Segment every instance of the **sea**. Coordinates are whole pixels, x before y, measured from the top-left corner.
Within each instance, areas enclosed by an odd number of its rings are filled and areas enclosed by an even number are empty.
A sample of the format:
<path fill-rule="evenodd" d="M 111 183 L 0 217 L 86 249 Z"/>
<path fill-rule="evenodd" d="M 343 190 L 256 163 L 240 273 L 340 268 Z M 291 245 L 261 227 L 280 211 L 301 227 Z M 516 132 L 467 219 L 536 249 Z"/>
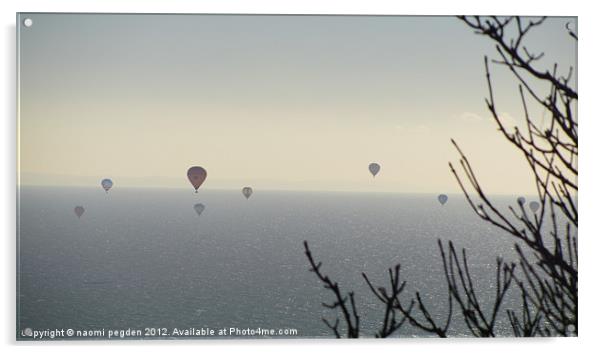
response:
<path fill-rule="evenodd" d="M 335 301 L 334 296 L 310 270 L 303 243 L 307 241 L 315 260 L 322 263 L 320 270 L 338 284 L 343 294 L 353 291 L 360 321 L 361 337 L 374 337 L 382 325 L 384 307 L 370 290 L 362 276 L 364 272 L 376 286 L 388 287 L 389 269 L 399 263 L 406 287 L 399 299 L 407 306 L 418 291 L 436 322 L 443 324 L 448 316 L 447 288 L 438 241 L 453 242 L 457 250 L 466 249 L 473 282 L 486 313 L 490 313 L 495 292 L 496 258 L 515 261 L 514 241 L 509 235 L 482 220 L 472 211 L 463 195 L 451 193 L 445 206 L 440 204 L 436 195 L 421 194 L 284 191 L 256 190 L 248 200 L 238 190 L 211 190 L 171 189 L 115 188 L 106 193 L 100 188 L 42 187 L 23 186 L 19 189 L 17 231 L 17 339 L 91 340 L 285 338 L 334 338 L 333 332 L 324 322 L 340 319 L 340 332 L 346 336 L 345 323 L 340 312 L 322 306 Z M 497 336 L 513 336 L 505 309 L 518 308 L 520 299 L 516 291 L 510 291 L 500 310 L 496 331 Z M 455 305 L 448 335 L 460 337 L 471 335 Z M 406 323 L 392 337 L 433 336 Z M 500 205 L 516 205 L 516 196 L 499 196 L 492 199 Z M 200 216 L 192 206 L 198 203 L 206 206 Z M 74 211 L 77 205 L 86 209 L 79 219 Z"/>

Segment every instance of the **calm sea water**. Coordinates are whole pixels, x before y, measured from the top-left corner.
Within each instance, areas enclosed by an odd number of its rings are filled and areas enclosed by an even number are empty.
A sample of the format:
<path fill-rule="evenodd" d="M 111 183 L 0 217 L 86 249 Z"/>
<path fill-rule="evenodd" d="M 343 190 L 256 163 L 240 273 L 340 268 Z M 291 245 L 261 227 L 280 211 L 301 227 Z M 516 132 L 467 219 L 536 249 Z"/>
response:
<path fill-rule="evenodd" d="M 99 188 L 62 188 L 22 187 L 19 206 L 18 293 L 17 330 L 71 329 L 78 330 L 166 328 L 170 339 L 173 328 L 236 328 L 295 329 L 298 337 L 332 337 L 332 332 L 322 323 L 322 317 L 333 320 L 336 312 L 322 308 L 321 302 L 331 302 L 333 297 L 308 270 L 309 266 L 304 254 L 303 241 L 307 239 L 316 259 L 323 262 L 323 271 L 338 282 L 343 290 L 355 290 L 361 320 L 362 336 L 372 336 L 377 330 L 384 310 L 362 280 L 361 272 L 365 272 L 378 284 L 386 285 L 388 267 L 402 264 L 402 277 L 407 280 L 406 300 L 418 289 L 436 317 L 446 318 L 446 287 L 436 239 L 453 240 L 458 248 L 467 247 L 472 272 L 484 302 L 490 301 L 494 292 L 495 258 L 515 259 L 510 238 L 476 217 L 461 195 L 451 195 L 446 205 L 441 207 L 434 195 L 256 191 L 248 201 L 238 191 L 200 191 L 197 195 L 186 189 L 115 189 L 106 194 Z M 461 336 L 469 334 L 462 319 L 456 318 L 450 334 Z M 420 331 L 405 325 L 398 336 L 426 335 Z M 499 322 L 498 335 L 512 335 L 508 322 Z M 192 208 L 198 201 L 207 206 L 200 218 Z M 73 210 L 76 205 L 83 205 L 86 213 L 78 220 Z M 517 297 L 512 293 L 504 307 L 512 306 Z M 514 203 L 514 198 L 499 198 L 502 203 Z"/>

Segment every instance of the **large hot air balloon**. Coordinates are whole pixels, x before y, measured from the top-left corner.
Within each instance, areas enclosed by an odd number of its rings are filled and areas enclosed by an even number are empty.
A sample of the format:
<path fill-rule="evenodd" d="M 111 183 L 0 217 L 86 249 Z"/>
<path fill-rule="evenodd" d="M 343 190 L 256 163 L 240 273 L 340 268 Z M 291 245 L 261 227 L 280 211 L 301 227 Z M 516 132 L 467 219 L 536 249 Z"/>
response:
<path fill-rule="evenodd" d="M 253 191 L 251 187 L 245 187 L 242 189 L 242 193 L 247 199 L 252 195 Z"/>
<path fill-rule="evenodd" d="M 207 172 L 206 171 L 203 167 L 197 166 L 193 166 L 188 169 L 187 175 L 190 182 L 193 186 L 195 190 L 195 193 L 198 193 L 198 190 L 205 180 L 207 176 Z"/>
<path fill-rule="evenodd" d="M 526 200 L 524 197 L 521 197 L 517 198 L 517 203 L 521 206 L 523 206 L 525 204 Z"/>
<path fill-rule="evenodd" d="M 105 191 L 106 192 L 108 193 L 109 189 L 111 189 L 113 185 L 113 184 L 112 180 L 107 178 L 108 179 L 104 179 L 101 181 L 101 185 Z"/>
<path fill-rule="evenodd" d="M 374 178 L 379 172 L 381 167 L 380 166 L 378 163 L 370 163 L 368 167 L 369 169 Z"/>
<path fill-rule="evenodd" d="M 443 205 L 447 202 L 448 198 L 448 196 L 444 194 L 440 194 L 438 197 L 438 201 L 439 201 L 441 205 Z"/>
<path fill-rule="evenodd" d="M 76 206 L 74 209 L 75 214 L 77 215 L 78 219 L 82 216 L 85 211 L 84 207 L 82 206 Z"/>
<path fill-rule="evenodd" d="M 198 215 L 199 216 L 201 215 L 205 208 L 205 207 L 202 203 L 198 203 L 193 206 L 194 209 Z"/>
<path fill-rule="evenodd" d="M 529 208 L 535 213 L 539 209 L 540 205 L 537 201 L 533 201 L 529 203 Z"/>

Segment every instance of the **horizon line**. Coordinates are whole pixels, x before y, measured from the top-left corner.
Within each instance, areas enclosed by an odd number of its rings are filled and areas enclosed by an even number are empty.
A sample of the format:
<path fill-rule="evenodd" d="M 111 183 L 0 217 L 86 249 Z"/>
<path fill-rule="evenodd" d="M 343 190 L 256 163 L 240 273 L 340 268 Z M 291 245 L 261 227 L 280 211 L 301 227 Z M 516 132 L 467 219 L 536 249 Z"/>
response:
<path fill-rule="evenodd" d="M 337 190 L 315 189 L 289 189 L 285 188 L 281 189 L 277 188 L 259 189 L 251 186 L 254 191 L 275 192 L 289 192 L 298 193 L 302 192 L 317 193 L 349 193 L 372 194 L 396 194 L 419 195 L 440 195 L 440 194 L 465 196 L 462 192 L 419 192 L 397 191 L 377 191 L 355 190 Z M 82 185 L 76 185 L 72 186 L 64 185 L 48 185 L 26 184 L 24 185 L 17 185 L 17 189 L 22 187 L 31 188 L 71 188 L 96 189 L 101 187 Z M 190 189 L 194 195 L 194 188 L 186 187 L 160 186 L 125 186 L 117 188 L 126 190 L 133 189 L 155 189 L 186 190 Z M 496 193 L 488 193 L 492 196 L 513 197 L 524 196 L 522 197 L 535 196 L 538 196 L 534 194 Z M 199 188 L 199 190 L 216 191 L 239 191 L 244 187 L 236 188 Z M 470 197 L 477 194 L 469 194 Z"/>

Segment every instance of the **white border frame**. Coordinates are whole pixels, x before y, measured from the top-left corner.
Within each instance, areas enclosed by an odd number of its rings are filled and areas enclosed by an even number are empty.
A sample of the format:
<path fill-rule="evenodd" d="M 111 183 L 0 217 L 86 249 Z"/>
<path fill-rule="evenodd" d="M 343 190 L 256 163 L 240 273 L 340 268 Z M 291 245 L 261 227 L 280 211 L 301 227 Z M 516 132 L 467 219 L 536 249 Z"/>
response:
<path fill-rule="evenodd" d="M 361 352 L 368 350 L 389 350 L 415 352 L 478 353 L 539 352 L 562 353 L 578 351 L 591 351 L 599 345 L 596 337 L 601 316 L 598 297 L 601 293 L 598 250 L 602 250 L 602 236 L 596 223 L 599 218 L 597 200 L 601 196 L 602 170 L 600 166 L 602 147 L 597 132 L 602 132 L 602 120 L 595 104 L 600 100 L 593 96 L 600 91 L 601 73 L 599 61 L 600 55 L 600 16 L 593 6 L 564 1 L 541 2 L 518 0 L 491 2 L 468 0 L 444 1 L 423 0 L 412 2 L 391 1 L 319 0 L 280 1 L 276 0 L 224 0 L 220 1 L 200 0 L 92 0 L 88 1 L 74 0 L 4 0 L 0 2 L 3 36 L 2 69 L 4 73 L 1 98 L 4 111 L 1 131 L 2 199 L 0 217 L 2 221 L 4 248 L 1 299 L 3 318 L 0 322 L 0 333 L 4 350 L 52 353 L 79 353 L 84 350 L 99 354 L 108 351 L 129 352 L 138 348 L 150 353 L 160 353 L 173 349 L 189 352 L 209 351 L 279 353 L 284 350 L 298 353 L 315 350 Z M 582 166 L 580 206 L 582 210 L 579 253 L 581 261 L 580 338 L 530 339 L 495 339 L 491 340 L 457 339 L 442 340 L 436 339 L 370 340 L 268 340 L 192 341 L 62 342 L 15 342 L 15 321 L 16 178 L 16 39 L 15 26 L 16 12 L 116 12 L 177 13 L 243 13 L 366 14 L 444 15 L 455 14 L 502 14 L 579 16 L 580 41 L 578 66 L 580 88 L 585 87 L 579 110 L 586 118 L 581 121 L 582 154 L 580 160 Z"/>

